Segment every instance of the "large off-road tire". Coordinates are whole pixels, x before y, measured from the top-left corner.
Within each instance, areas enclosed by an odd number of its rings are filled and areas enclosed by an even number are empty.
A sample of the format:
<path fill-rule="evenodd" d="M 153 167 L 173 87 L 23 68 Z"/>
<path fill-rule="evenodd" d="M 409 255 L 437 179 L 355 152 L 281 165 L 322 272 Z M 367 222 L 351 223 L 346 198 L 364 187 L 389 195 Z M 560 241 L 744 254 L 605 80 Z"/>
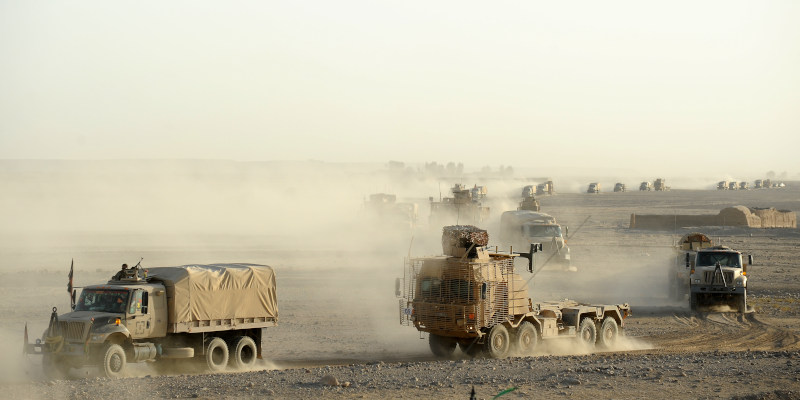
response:
<path fill-rule="evenodd" d="M 105 347 L 101 367 L 101 371 L 107 378 L 118 378 L 123 376 L 126 369 L 127 360 L 125 351 L 119 344 L 110 344 Z"/>
<path fill-rule="evenodd" d="M 614 318 L 609 316 L 604 319 L 600 327 L 600 331 L 598 333 L 597 344 L 601 347 L 607 349 L 613 347 L 617 340 L 619 335 L 619 326 Z"/>
<path fill-rule="evenodd" d="M 206 346 L 205 359 L 207 369 L 212 372 L 219 372 L 224 371 L 228 363 L 229 357 L 229 352 L 228 347 L 224 340 L 218 337 L 213 337 Z"/>
<path fill-rule="evenodd" d="M 493 358 L 503 358 L 507 356 L 510 348 L 510 336 L 506 327 L 501 324 L 497 324 L 490 329 L 488 334 L 487 334 L 485 346 L 485 351 L 488 357 Z"/>
<path fill-rule="evenodd" d="M 443 358 L 447 358 L 451 357 L 455 350 L 457 343 L 454 338 L 441 336 L 434 334 L 429 334 L 429 345 L 432 352 L 435 356 Z"/>
<path fill-rule="evenodd" d="M 747 312 L 746 292 L 738 296 L 738 297 L 736 301 L 736 307 L 739 313 L 743 313 L 743 314 Z"/>
<path fill-rule="evenodd" d="M 595 343 L 597 339 L 597 328 L 592 318 L 587 317 L 582 319 L 579 325 L 577 338 L 579 342 L 584 343 L 590 347 L 594 347 Z"/>
<path fill-rule="evenodd" d="M 530 322 L 524 320 L 517 328 L 514 335 L 514 339 L 516 350 L 520 355 L 525 356 L 532 355 L 538 346 L 539 342 L 539 334 L 537 328 Z"/>
<path fill-rule="evenodd" d="M 63 379 L 67 377 L 70 369 L 69 365 L 62 361 L 59 357 L 48 352 L 44 352 L 42 360 L 42 366 L 44 375 L 49 379 Z"/>
<path fill-rule="evenodd" d="M 257 348 L 254 340 L 247 336 L 235 337 L 229 348 L 230 358 L 230 363 L 233 368 L 240 369 L 248 369 L 254 367 L 257 359 Z"/>

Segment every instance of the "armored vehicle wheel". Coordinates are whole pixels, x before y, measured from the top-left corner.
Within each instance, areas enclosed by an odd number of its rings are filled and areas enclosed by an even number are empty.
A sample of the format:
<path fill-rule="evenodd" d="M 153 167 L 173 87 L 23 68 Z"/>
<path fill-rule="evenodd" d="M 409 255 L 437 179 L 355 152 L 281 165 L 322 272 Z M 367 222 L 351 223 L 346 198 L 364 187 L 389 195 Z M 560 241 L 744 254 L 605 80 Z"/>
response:
<path fill-rule="evenodd" d="M 123 375 L 127 365 L 126 355 L 124 350 L 119 344 L 109 344 L 105 350 L 101 367 L 102 371 L 107 378 L 118 378 Z"/>
<path fill-rule="evenodd" d="M 477 356 L 481 353 L 483 346 L 475 341 L 477 340 L 470 339 L 466 340 L 462 340 L 457 343 L 461 351 L 467 356 L 472 358 Z"/>
<path fill-rule="evenodd" d="M 505 326 L 501 324 L 497 324 L 491 328 L 487 336 L 485 346 L 485 350 L 488 356 L 492 358 L 503 358 L 507 356 L 510 348 L 510 340 L 509 333 Z"/>
<path fill-rule="evenodd" d="M 587 317 L 582 319 L 580 324 L 578 328 L 578 335 L 577 337 L 580 342 L 586 344 L 591 347 L 593 347 L 596 341 L 597 337 L 597 329 L 595 324 L 592 318 Z"/>
<path fill-rule="evenodd" d="M 613 346 L 617 340 L 619 333 L 619 327 L 615 319 L 609 316 L 604 319 L 601 325 L 598 337 L 597 342 L 599 346 L 605 348 L 609 348 Z"/>
<path fill-rule="evenodd" d="M 447 337 L 441 336 L 434 334 L 429 334 L 429 345 L 432 352 L 435 356 L 445 358 L 450 357 L 454 353 L 457 342 L 454 338 Z"/>
<path fill-rule="evenodd" d="M 515 342 L 516 350 L 523 356 L 531 355 L 536 349 L 539 343 L 539 335 L 535 326 L 531 323 L 527 321 L 523 321 L 518 327 L 515 334 Z"/>
<path fill-rule="evenodd" d="M 224 340 L 218 337 L 213 337 L 206 346 L 205 359 L 208 370 L 214 372 L 219 372 L 225 369 L 229 359 L 229 354 L 228 347 Z"/>
<path fill-rule="evenodd" d="M 252 368 L 255 364 L 257 357 L 257 348 L 253 339 L 247 336 L 243 336 L 234 338 L 232 345 L 229 349 L 231 365 L 235 368 L 240 369 Z"/>
<path fill-rule="evenodd" d="M 42 362 L 43 371 L 45 375 L 48 379 L 62 379 L 67 377 L 70 367 L 65 363 L 58 357 L 50 353 L 44 352 Z"/>

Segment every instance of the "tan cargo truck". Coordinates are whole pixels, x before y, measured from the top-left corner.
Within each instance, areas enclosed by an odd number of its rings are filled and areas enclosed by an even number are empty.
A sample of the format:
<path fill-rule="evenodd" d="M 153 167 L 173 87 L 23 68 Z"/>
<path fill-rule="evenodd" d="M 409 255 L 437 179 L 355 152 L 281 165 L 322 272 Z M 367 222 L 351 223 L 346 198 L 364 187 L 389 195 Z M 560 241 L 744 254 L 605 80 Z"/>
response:
<path fill-rule="evenodd" d="M 694 264 L 697 250 L 713 247 L 713 242 L 710 237 L 702 233 L 696 232 L 692 232 L 682 236 L 674 247 L 676 256 L 675 262 L 669 270 L 668 275 L 669 286 L 668 291 L 670 298 L 677 301 L 685 301 L 690 292 L 690 274 L 691 268 Z M 690 258 L 690 265 L 686 265 L 685 261 L 687 256 Z"/>
<path fill-rule="evenodd" d="M 450 357 L 458 346 L 466 355 L 474 356 L 481 354 L 494 358 L 506 357 L 512 350 L 522 356 L 533 354 L 542 340 L 571 338 L 590 346 L 611 347 L 623 330 L 625 318 L 632 314 L 628 304 L 606 305 L 589 305 L 567 300 L 556 302 L 533 302 L 529 296 L 527 283 L 514 269 L 514 259 L 521 256 L 529 259 L 528 269 L 532 272 L 534 255 L 540 247 L 534 243 L 528 253 L 501 253 L 486 246 L 488 239 L 487 232 L 471 226 L 450 226 L 444 228 L 442 241 L 445 255 L 426 258 L 415 258 L 407 260 L 404 278 L 397 280 L 396 294 L 400 299 L 400 321 L 402 325 L 414 326 L 418 331 L 429 333 L 429 346 L 435 356 Z"/>
<path fill-rule="evenodd" d="M 564 234 L 568 234 L 568 226 L 563 233 L 561 226 L 556 221 L 555 217 L 548 214 L 526 210 L 505 211 L 501 216 L 500 229 L 500 240 L 501 244 L 524 250 L 531 243 L 541 243 L 544 256 L 550 265 L 554 265 L 565 271 L 577 271 L 570 265 L 571 261 L 570 249 Z"/>
<path fill-rule="evenodd" d="M 685 266 L 690 269 L 689 275 L 690 285 L 690 306 L 692 310 L 702 310 L 710 306 L 725 305 L 741 313 L 748 312 L 747 301 L 746 297 L 747 293 L 748 265 L 752 265 L 753 261 L 752 254 L 744 258 L 741 252 L 732 249 L 726 246 L 714 246 L 707 248 L 700 249 L 694 254 L 686 253 L 685 258 Z"/>
<path fill-rule="evenodd" d="M 73 290 L 73 311 L 59 315 L 53 307 L 49 327 L 35 344 L 25 343 L 26 353 L 43 355 L 43 371 L 50 377 L 65 376 L 71 368 L 96 365 L 106 377 L 118 377 L 124 374 L 127 362 L 152 362 L 164 372 L 169 372 L 176 362 L 195 360 L 209 371 L 218 372 L 229 368 L 249 368 L 262 356 L 262 328 L 276 326 L 278 318 L 275 275 L 271 267 L 252 264 L 214 264 L 151 268 L 147 270 L 137 267 L 121 270 L 107 283 L 84 287 L 76 303 Z"/>

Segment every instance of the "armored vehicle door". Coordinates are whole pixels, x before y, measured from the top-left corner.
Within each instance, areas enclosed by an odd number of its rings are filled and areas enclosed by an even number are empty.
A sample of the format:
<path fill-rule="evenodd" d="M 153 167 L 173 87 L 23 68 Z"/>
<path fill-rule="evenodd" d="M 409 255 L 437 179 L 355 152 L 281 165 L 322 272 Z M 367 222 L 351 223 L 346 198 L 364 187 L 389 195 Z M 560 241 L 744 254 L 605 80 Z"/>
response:
<path fill-rule="evenodd" d="M 151 337 L 151 332 L 153 328 L 152 316 L 149 305 L 150 300 L 150 296 L 147 290 L 143 288 L 134 290 L 128 311 L 127 324 L 128 329 L 134 339 L 146 338 Z"/>

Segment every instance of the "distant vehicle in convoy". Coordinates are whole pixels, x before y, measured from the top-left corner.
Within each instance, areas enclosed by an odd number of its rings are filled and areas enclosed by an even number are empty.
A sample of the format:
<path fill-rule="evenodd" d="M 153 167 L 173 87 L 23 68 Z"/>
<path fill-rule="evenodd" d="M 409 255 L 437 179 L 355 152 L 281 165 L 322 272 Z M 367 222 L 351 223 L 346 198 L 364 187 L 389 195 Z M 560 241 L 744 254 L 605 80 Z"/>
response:
<path fill-rule="evenodd" d="M 700 310 L 707 306 L 726 305 L 742 313 L 747 312 L 747 282 L 748 276 L 747 267 L 753 263 L 753 258 L 750 254 L 744 260 L 741 252 L 732 249 L 726 246 L 713 246 L 699 249 L 694 254 L 687 252 L 685 256 L 685 266 L 690 269 L 689 275 L 690 287 L 690 306 L 692 310 Z"/>
<path fill-rule="evenodd" d="M 529 296 L 527 282 L 513 269 L 516 256 L 529 259 L 528 270 L 533 271 L 533 260 L 539 246 L 531 243 L 529 253 L 501 253 L 490 249 L 486 232 L 471 226 L 444 227 L 442 243 L 445 256 L 407 259 L 404 278 L 396 281 L 396 296 L 400 297 L 400 319 L 402 325 L 414 326 L 418 331 L 429 333 L 429 347 L 436 357 L 450 357 L 458 346 L 468 356 L 484 355 L 493 358 L 504 358 L 513 348 L 516 353 L 524 356 L 533 354 L 542 340 L 570 338 L 591 347 L 612 347 L 624 329 L 624 319 L 632 314 L 629 304 L 584 304 L 568 300 L 553 302 L 533 302 Z"/>
<path fill-rule="evenodd" d="M 756 189 L 760 189 L 764 187 L 763 185 L 763 181 L 760 179 L 756 180 L 755 180 L 754 184 L 754 188 Z"/>
<path fill-rule="evenodd" d="M 696 254 L 698 250 L 714 246 L 712 239 L 703 233 L 693 232 L 682 236 L 675 246 L 676 255 L 675 260 L 668 273 L 669 294 L 671 299 L 678 301 L 686 301 L 687 297 L 690 293 L 690 269 L 694 264 Z M 685 261 L 688 254 L 690 261 L 690 265 L 686 265 Z"/>
<path fill-rule="evenodd" d="M 475 224 L 480 223 L 489 218 L 490 208 L 483 205 L 483 201 L 486 197 L 487 193 L 486 187 L 476 185 L 471 189 L 466 188 L 463 184 L 455 184 L 451 189 L 453 197 L 449 198 L 445 197 L 438 202 L 434 201 L 433 197 L 429 197 L 430 203 L 430 213 L 429 222 L 433 225 L 443 226 L 445 224 L 460 223 L 471 223 Z"/>
<path fill-rule="evenodd" d="M 616 183 L 613 190 L 615 192 L 625 192 L 626 190 L 626 185 L 623 183 Z"/>
<path fill-rule="evenodd" d="M 576 269 L 570 265 L 571 261 L 570 249 L 564 236 L 568 231 L 564 233 L 554 217 L 548 214 L 526 210 L 506 211 L 501 215 L 500 230 L 500 243 L 520 249 L 524 248 L 531 243 L 541 243 L 543 256 L 551 263 L 563 270 L 575 271 Z"/>
<path fill-rule="evenodd" d="M 745 181 L 741 181 L 740 183 L 739 181 L 739 185 L 738 189 L 741 190 L 749 190 L 749 183 Z"/>
<path fill-rule="evenodd" d="M 518 208 L 519 210 L 540 211 L 540 205 L 538 201 L 535 197 L 535 189 L 533 185 L 529 185 L 524 187 L 523 187 L 521 195 L 522 199 Z"/>
<path fill-rule="evenodd" d="M 729 182 L 727 181 L 720 181 L 719 183 L 718 181 L 717 189 L 720 190 L 729 190 Z"/>
<path fill-rule="evenodd" d="M 549 180 L 545 182 L 537 185 L 536 188 L 536 194 L 539 195 L 552 195 L 554 192 L 554 188 L 553 181 Z"/>
<path fill-rule="evenodd" d="M 728 183 L 728 190 L 737 190 L 738 188 L 738 184 L 736 181 L 732 181 Z"/>
<path fill-rule="evenodd" d="M 666 186 L 665 181 L 665 179 L 661 178 L 659 178 L 654 181 L 653 186 L 653 187 L 655 191 L 666 191 L 670 190 L 670 187 Z"/>
<path fill-rule="evenodd" d="M 652 184 L 648 181 L 642 181 L 639 187 L 640 192 L 641 191 L 651 191 L 652 189 Z"/>
<path fill-rule="evenodd" d="M 43 370 L 48 377 L 64 377 L 71 369 L 95 364 L 105 376 L 115 378 L 123 375 L 129 362 L 151 362 L 160 370 L 167 372 L 179 361 L 199 361 L 211 372 L 224 371 L 229 365 L 234 368 L 250 368 L 262 354 L 262 328 L 277 325 L 278 315 L 275 276 L 272 268 L 264 265 L 246 264 L 212 264 L 142 269 L 138 265 L 129 269 L 125 267 L 106 283 L 84 287 L 77 301 L 72 290 L 73 311 L 59 316 L 54 306 L 49 325 L 41 339 L 32 344 L 28 343 L 26 330 L 25 353 L 42 355 Z"/>
<path fill-rule="evenodd" d="M 600 193 L 600 184 L 598 183 L 590 183 L 587 190 L 587 193 Z"/>
<path fill-rule="evenodd" d="M 379 220 L 390 227 L 395 228 L 409 228 L 413 229 L 416 225 L 418 218 L 418 205 L 415 203 L 404 203 L 396 201 L 396 194 L 376 193 L 369 196 L 369 200 L 365 201 L 365 210 L 370 216 Z"/>

